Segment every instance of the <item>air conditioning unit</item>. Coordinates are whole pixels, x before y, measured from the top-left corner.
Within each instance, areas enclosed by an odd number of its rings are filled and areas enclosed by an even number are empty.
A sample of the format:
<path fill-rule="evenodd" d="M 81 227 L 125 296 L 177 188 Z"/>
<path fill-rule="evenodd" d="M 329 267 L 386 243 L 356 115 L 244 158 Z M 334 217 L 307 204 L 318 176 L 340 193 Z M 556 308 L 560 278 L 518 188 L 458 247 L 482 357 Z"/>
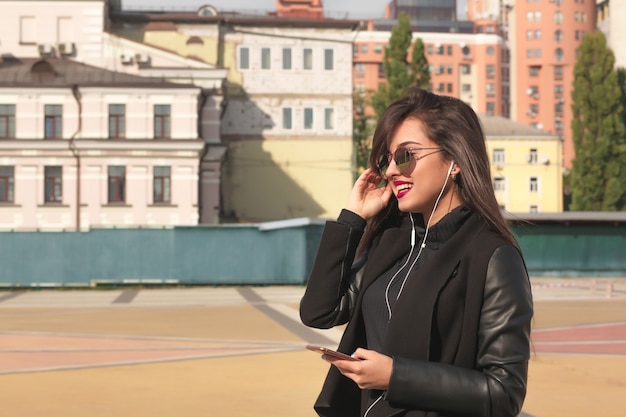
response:
<path fill-rule="evenodd" d="M 545 165 L 548 165 L 550 162 L 548 157 L 546 156 L 542 156 L 541 159 L 541 163 Z"/>
<path fill-rule="evenodd" d="M 40 55 L 45 56 L 52 55 L 54 52 L 54 47 L 50 44 L 38 44 L 38 50 Z"/>
<path fill-rule="evenodd" d="M 503 168 L 503 164 L 501 163 L 497 163 L 496 165 L 496 169 L 498 170 L 502 170 Z"/>
<path fill-rule="evenodd" d="M 142 53 L 137 53 L 136 55 L 135 53 L 135 58 L 138 63 L 147 63 L 150 61 L 150 57 L 148 54 Z"/>
<path fill-rule="evenodd" d="M 64 55 L 72 55 L 74 54 L 74 50 L 75 48 L 74 43 L 68 42 L 64 42 L 66 43 L 60 43 L 58 44 L 58 48 L 59 54 Z"/>
<path fill-rule="evenodd" d="M 124 53 L 120 56 L 122 64 L 127 65 L 133 64 L 134 60 L 134 59 L 133 55 Z"/>
<path fill-rule="evenodd" d="M 534 93 L 534 89 L 529 87 L 530 88 L 527 88 L 526 93 L 529 97 L 530 96 Z"/>

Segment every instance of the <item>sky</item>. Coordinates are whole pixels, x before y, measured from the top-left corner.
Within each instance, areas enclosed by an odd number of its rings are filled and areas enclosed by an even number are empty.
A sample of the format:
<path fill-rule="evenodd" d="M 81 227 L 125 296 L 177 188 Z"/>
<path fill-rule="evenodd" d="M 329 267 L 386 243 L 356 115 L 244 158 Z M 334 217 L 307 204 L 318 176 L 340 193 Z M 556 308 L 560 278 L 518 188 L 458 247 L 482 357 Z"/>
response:
<path fill-rule="evenodd" d="M 123 8 L 141 10 L 159 8 L 165 8 L 168 10 L 194 10 L 203 5 L 210 5 L 215 7 L 220 11 L 270 11 L 275 10 L 275 0 L 178 0 L 174 1 L 170 0 L 122 0 Z M 323 0 L 324 10 L 327 17 L 336 18 L 349 18 L 353 19 L 362 18 L 379 18 L 384 16 L 384 9 L 389 0 Z"/>

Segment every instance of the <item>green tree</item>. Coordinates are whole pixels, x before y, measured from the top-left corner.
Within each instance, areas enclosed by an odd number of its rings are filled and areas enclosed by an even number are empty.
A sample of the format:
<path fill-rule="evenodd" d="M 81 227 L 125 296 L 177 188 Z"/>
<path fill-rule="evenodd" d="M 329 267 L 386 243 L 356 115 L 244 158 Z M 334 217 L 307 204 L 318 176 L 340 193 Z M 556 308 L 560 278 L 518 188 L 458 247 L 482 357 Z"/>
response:
<path fill-rule="evenodd" d="M 356 160 L 356 176 L 360 175 L 363 170 L 368 166 L 368 160 L 371 149 L 371 134 L 372 130 L 371 123 L 371 118 L 366 114 L 367 102 L 366 92 L 362 91 L 355 91 L 353 95 L 353 109 L 354 113 L 353 120 L 353 141 Z"/>
<path fill-rule="evenodd" d="M 429 64 L 425 54 L 424 44 L 421 38 L 417 38 L 413 44 L 413 49 L 412 49 L 410 70 L 414 85 L 423 89 L 429 89 L 430 77 L 430 73 Z"/>
<path fill-rule="evenodd" d="M 607 47 L 605 35 L 599 30 L 591 34 L 585 35 L 578 50 L 578 56 L 574 71 L 574 78 L 572 94 L 572 106 L 573 118 L 571 126 L 575 152 L 570 180 L 572 198 L 571 209 L 585 211 L 603 211 L 626 210 L 626 130 L 623 118 L 624 110 L 622 106 L 622 90 L 619 85 L 617 72 L 614 68 L 615 60 L 614 53 Z"/>
<path fill-rule="evenodd" d="M 372 97 L 371 103 L 378 119 L 391 103 L 403 96 L 407 88 L 415 85 L 427 89 L 430 78 L 427 59 L 424 54 L 424 46 L 421 39 L 416 40 L 412 52 L 412 59 L 410 64 L 408 60 L 408 53 L 412 40 L 412 34 L 409 17 L 405 12 L 399 14 L 398 22 L 392 30 L 388 44 L 385 49 L 383 64 L 383 69 L 387 80 L 387 84 L 381 84 L 378 91 Z"/>

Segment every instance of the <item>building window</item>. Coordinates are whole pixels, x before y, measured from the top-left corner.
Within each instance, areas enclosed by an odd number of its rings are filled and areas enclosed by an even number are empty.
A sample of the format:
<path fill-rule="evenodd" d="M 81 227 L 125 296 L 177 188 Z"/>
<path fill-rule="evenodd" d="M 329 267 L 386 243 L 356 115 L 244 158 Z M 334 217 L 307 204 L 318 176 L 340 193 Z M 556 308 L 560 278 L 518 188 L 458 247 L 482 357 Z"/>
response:
<path fill-rule="evenodd" d="M 427 53 L 428 55 L 432 55 L 433 53 L 433 46 L 432 44 L 428 44 L 426 50 L 427 48 Z"/>
<path fill-rule="evenodd" d="M 554 17 L 554 23 L 559 24 L 561 24 L 563 20 L 563 15 L 561 11 L 556 11 L 554 14 L 553 19 Z"/>
<path fill-rule="evenodd" d="M 62 137 L 62 121 L 63 105 L 45 105 L 44 110 L 44 132 L 45 138 L 50 139 L 57 139 Z"/>
<path fill-rule="evenodd" d="M 495 65 L 490 64 L 486 66 L 486 77 L 489 79 L 494 79 L 496 74 Z"/>
<path fill-rule="evenodd" d="M 154 135 L 155 139 L 166 139 L 171 137 L 171 105 L 154 105 Z"/>
<path fill-rule="evenodd" d="M 361 47 L 361 53 L 366 54 L 368 50 L 368 48 L 367 44 L 362 44 Z"/>
<path fill-rule="evenodd" d="M 310 48 L 305 48 L 303 51 L 303 69 L 306 70 L 312 70 L 313 68 L 313 50 Z"/>
<path fill-rule="evenodd" d="M 505 163 L 505 150 L 500 148 L 493 150 L 493 163 L 497 164 L 501 164 Z"/>
<path fill-rule="evenodd" d="M 538 183 L 539 181 L 537 177 L 530 177 L 529 184 L 529 191 L 534 193 L 538 192 L 538 190 L 539 184 Z"/>
<path fill-rule="evenodd" d="M 493 102 L 487 102 L 486 105 L 486 111 L 487 115 L 492 116 L 494 115 L 495 111 L 495 103 Z"/>
<path fill-rule="evenodd" d="M 528 162 L 531 164 L 536 164 L 537 162 L 538 156 L 537 149 L 530 149 L 530 151 L 528 157 Z"/>
<path fill-rule="evenodd" d="M 271 52 L 270 48 L 261 48 L 261 69 L 268 70 L 270 69 L 271 65 L 270 66 L 271 60 Z"/>
<path fill-rule="evenodd" d="M 562 115 L 563 111 L 563 103 L 558 102 L 560 103 L 555 103 L 554 108 L 555 114 L 558 115 Z"/>
<path fill-rule="evenodd" d="M 453 91 L 453 84 L 451 83 L 447 83 L 446 89 L 447 87 L 447 93 L 452 93 Z"/>
<path fill-rule="evenodd" d="M 248 47 L 240 47 L 239 50 L 239 69 L 242 70 L 246 70 L 250 69 L 250 51 Z"/>
<path fill-rule="evenodd" d="M 486 92 L 487 96 L 494 96 L 495 94 L 495 84 L 493 83 L 486 83 Z"/>
<path fill-rule="evenodd" d="M 534 14 L 534 19 L 536 22 L 540 22 L 541 20 L 542 15 L 541 11 L 535 11 Z"/>
<path fill-rule="evenodd" d="M 554 37 L 555 41 L 560 42 L 563 40 L 563 32 L 559 29 L 554 32 Z"/>
<path fill-rule="evenodd" d="M 282 128 L 285 129 L 292 129 L 292 108 L 283 108 L 282 111 Z"/>
<path fill-rule="evenodd" d="M 282 53 L 282 68 L 285 70 L 291 70 L 292 68 L 292 49 L 290 48 L 283 48 Z"/>
<path fill-rule="evenodd" d="M 125 203 L 125 166 L 108 166 L 108 203 Z"/>
<path fill-rule="evenodd" d="M 563 123 L 560 121 L 555 121 L 555 129 L 556 133 L 562 134 L 563 132 Z"/>
<path fill-rule="evenodd" d="M 381 44 L 376 44 L 374 47 L 374 49 L 375 53 L 380 54 L 381 54 L 383 49 Z"/>
<path fill-rule="evenodd" d="M 453 54 L 453 50 L 452 45 L 448 45 L 447 48 L 447 55 L 451 55 Z"/>
<path fill-rule="evenodd" d="M 0 203 L 14 203 L 14 166 L 0 166 Z"/>
<path fill-rule="evenodd" d="M 447 64 L 446 69 L 447 74 L 453 74 L 453 65 L 451 64 Z"/>
<path fill-rule="evenodd" d="M 171 203 L 171 168 L 168 166 L 154 166 L 153 171 L 153 203 Z"/>
<path fill-rule="evenodd" d="M 495 54 L 495 48 L 491 46 L 488 46 L 486 49 L 486 54 L 490 56 Z"/>
<path fill-rule="evenodd" d="M 471 93 L 472 89 L 471 88 L 471 84 L 465 83 L 463 84 L 462 85 L 462 92 L 465 93 Z"/>
<path fill-rule="evenodd" d="M 125 138 L 125 104 L 109 104 L 109 138 Z"/>
<path fill-rule="evenodd" d="M 467 75 L 471 74 L 471 66 L 466 64 L 462 64 L 461 67 L 461 72 L 463 75 Z"/>
<path fill-rule="evenodd" d="M 0 105 L 0 139 L 6 139 L 15 138 L 15 105 Z"/>
<path fill-rule="evenodd" d="M 536 48 L 535 51 L 535 57 L 537 58 L 541 58 L 542 53 L 541 52 L 541 48 Z"/>
<path fill-rule="evenodd" d="M 554 57 L 557 62 L 559 62 L 563 60 L 563 54 L 564 56 L 563 49 L 561 48 L 556 48 L 554 53 Z"/>
<path fill-rule="evenodd" d="M 534 30 L 527 30 L 527 40 L 532 40 L 534 37 Z"/>
<path fill-rule="evenodd" d="M 563 79 L 563 67 L 561 66 L 554 66 L 554 80 L 555 80 L 559 81 Z"/>
<path fill-rule="evenodd" d="M 45 166 L 44 169 L 44 199 L 45 203 L 62 203 L 62 166 Z"/>
<path fill-rule="evenodd" d="M 304 108 L 304 129 L 309 130 L 313 129 L 313 109 L 311 108 Z"/>
<path fill-rule="evenodd" d="M 496 177 L 493 179 L 493 183 L 494 191 L 497 192 L 502 193 L 506 191 L 506 181 L 504 177 Z"/>
<path fill-rule="evenodd" d="M 378 63 L 378 78 L 385 78 L 385 74 L 384 67 L 382 63 Z"/>
<path fill-rule="evenodd" d="M 444 49 L 443 45 L 437 45 L 437 54 L 439 55 L 443 55 L 444 53 Z"/>
<path fill-rule="evenodd" d="M 360 78 L 365 76 L 365 64 L 363 63 L 356 63 L 355 65 L 355 69 L 356 77 L 358 77 Z"/>
<path fill-rule="evenodd" d="M 559 84 L 555 84 L 554 87 L 554 94 L 555 98 L 562 98 L 563 96 L 563 85 Z"/>
<path fill-rule="evenodd" d="M 536 205 L 530 205 L 529 210 L 530 213 L 536 213 L 540 210 L 538 210 L 538 206 Z"/>
<path fill-rule="evenodd" d="M 542 30 L 539 29 L 535 30 L 535 38 L 536 40 L 540 40 L 542 36 L 541 31 Z"/>
<path fill-rule="evenodd" d="M 324 52 L 324 66 L 325 70 L 333 70 L 334 68 L 334 50 L 332 49 L 325 49 Z"/>
<path fill-rule="evenodd" d="M 529 76 L 532 77 L 537 77 L 539 76 L 540 66 L 539 66 L 534 65 L 529 67 Z"/>
<path fill-rule="evenodd" d="M 324 111 L 324 126 L 326 130 L 330 130 L 334 129 L 334 109 L 332 108 L 325 108 Z"/>

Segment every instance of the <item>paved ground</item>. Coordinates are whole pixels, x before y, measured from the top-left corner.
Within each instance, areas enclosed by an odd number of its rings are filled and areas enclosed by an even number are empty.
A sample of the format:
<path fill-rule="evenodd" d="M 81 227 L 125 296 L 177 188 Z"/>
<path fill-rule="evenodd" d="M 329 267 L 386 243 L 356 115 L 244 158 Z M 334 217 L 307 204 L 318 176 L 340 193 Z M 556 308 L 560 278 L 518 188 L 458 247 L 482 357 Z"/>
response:
<path fill-rule="evenodd" d="M 303 348 L 308 343 L 335 346 L 341 330 L 315 331 L 301 325 L 296 311 L 303 287 L 265 287 L 230 287 L 167 289 L 57 290 L 0 291 L 0 404 L 2 417 L 97 417 L 102 416 L 131 417 L 186 416 L 314 417 L 311 407 L 328 367 L 317 355 Z M 533 338 L 534 355 L 530 367 L 529 388 L 523 414 L 536 417 L 626 416 L 626 279 L 604 280 L 578 279 L 532 279 L 536 310 Z"/>

